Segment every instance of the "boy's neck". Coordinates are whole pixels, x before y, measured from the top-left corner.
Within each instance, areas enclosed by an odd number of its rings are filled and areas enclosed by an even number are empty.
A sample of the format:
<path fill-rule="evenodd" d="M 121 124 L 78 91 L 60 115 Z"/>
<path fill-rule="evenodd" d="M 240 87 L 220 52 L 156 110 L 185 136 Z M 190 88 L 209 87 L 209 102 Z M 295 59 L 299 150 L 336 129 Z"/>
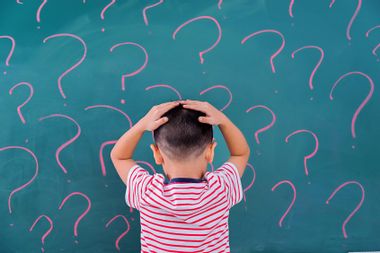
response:
<path fill-rule="evenodd" d="M 203 178 L 205 171 L 206 173 L 207 167 L 207 162 L 203 160 L 204 161 L 198 161 L 194 160 L 187 163 L 179 163 L 167 162 L 164 164 L 162 164 L 164 170 L 166 175 L 168 178 L 170 180 L 174 178 L 188 178 L 199 179 Z"/>

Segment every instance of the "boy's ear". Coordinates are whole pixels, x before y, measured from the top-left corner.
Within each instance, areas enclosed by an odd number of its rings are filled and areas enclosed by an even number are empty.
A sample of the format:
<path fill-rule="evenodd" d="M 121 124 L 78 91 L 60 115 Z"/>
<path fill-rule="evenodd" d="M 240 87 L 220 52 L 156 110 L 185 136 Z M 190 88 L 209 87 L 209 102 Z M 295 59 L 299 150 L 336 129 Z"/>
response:
<path fill-rule="evenodd" d="M 212 143 L 208 145 L 206 152 L 206 153 L 205 157 L 208 163 L 211 163 L 213 161 L 214 155 L 214 151 L 217 144 L 215 141 L 212 141 Z"/>
<path fill-rule="evenodd" d="M 155 144 L 150 144 L 150 148 L 152 149 L 153 154 L 156 164 L 158 165 L 163 163 L 163 158 L 157 145 Z"/>

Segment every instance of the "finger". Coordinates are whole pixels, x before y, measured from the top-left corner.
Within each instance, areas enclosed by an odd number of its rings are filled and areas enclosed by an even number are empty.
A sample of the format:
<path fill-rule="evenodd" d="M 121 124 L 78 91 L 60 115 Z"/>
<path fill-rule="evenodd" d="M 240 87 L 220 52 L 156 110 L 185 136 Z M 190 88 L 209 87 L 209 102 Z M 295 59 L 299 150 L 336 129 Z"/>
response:
<path fill-rule="evenodd" d="M 180 104 L 176 102 L 172 102 L 174 103 L 171 103 L 164 105 L 163 106 L 158 108 L 158 116 L 160 117 L 165 113 L 171 109 L 179 105 Z"/>
<path fill-rule="evenodd" d="M 188 100 L 182 100 L 181 103 L 186 104 L 197 104 L 202 102 L 203 101 L 193 100 L 186 99 Z"/>
<path fill-rule="evenodd" d="M 207 117 L 202 116 L 198 117 L 198 120 L 202 123 L 206 123 L 212 125 L 212 118 L 208 117 Z"/>
<path fill-rule="evenodd" d="M 163 117 L 155 121 L 155 129 L 166 123 L 168 120 L 168 118 L 167 117 Z"/>
<path fill-rule="evenodd" d="M 163 107 L 169 105 L 175 104 L 179 104 L 179 101 L 169 101 L 171 102 L 166 102 L 158 105 L 159 107 Z"/>
<path fill-rule="evenodd" d="M 199 111 L 206 113 L 207 113 L 207 109 L 205 108 L 200 104 L 187 104 L 183 105 L 184 108 L 191 109 Z"/>

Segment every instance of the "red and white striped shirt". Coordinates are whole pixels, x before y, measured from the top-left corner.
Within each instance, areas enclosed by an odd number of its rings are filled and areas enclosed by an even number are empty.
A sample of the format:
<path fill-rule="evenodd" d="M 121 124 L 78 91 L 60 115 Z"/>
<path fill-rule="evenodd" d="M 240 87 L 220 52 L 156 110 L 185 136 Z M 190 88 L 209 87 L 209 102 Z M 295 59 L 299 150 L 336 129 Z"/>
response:
<path fill-rule="evenodd" d="M 183 178 L 172 179 L 170 183 L 166 182 L 163 174 L 159 173 L 151 175 L 144 169 L 138 165 L 133 166 L 130 170 L 127 177 L 125 198 L 127 205 L 140 211 L 141 233 L 141 252 L 173 252 L 177 253 L 188 252 L 210 252 L 214 253 L 225 252 L 230 252 L 228 219 L 230 208 L 242 200 L 243 192 L 241 180 L 236 166 L 230 162 L 226 162 L 214 172 L 206 172 L 202 180 Z"/>

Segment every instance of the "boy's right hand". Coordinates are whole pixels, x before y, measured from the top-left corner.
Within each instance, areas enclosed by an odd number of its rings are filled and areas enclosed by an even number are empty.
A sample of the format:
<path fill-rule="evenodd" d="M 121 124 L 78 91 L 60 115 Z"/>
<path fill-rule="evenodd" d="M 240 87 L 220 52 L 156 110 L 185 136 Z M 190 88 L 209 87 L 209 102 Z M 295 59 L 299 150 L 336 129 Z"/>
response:
<path fill-rule="evenodd" d="M 206 114 L 206 116 L 202 116 L 197 119 L 201 122 L 206 123 L 212 125 L 219 125 L 223 123 L 226 119 L 226 115 L 225 115 L 219 110 L 210 104 L 210 103 L 202 101 L 192 100 L 186 99 L 188 100 L 180 100 L 180 103 L 184 105 L 182 107 L 195 110 L 200 111 Z"/>

